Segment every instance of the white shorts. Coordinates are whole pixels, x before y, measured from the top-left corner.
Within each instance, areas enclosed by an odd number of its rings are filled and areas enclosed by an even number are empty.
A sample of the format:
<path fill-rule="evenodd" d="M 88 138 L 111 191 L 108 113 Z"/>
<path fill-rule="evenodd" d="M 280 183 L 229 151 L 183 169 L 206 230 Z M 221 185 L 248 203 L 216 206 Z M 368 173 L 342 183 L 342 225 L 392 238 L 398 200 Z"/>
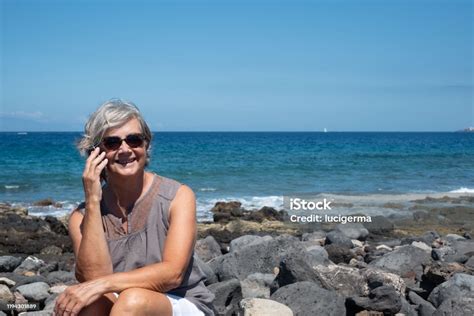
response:
<path fill-rule="evenodd" d="M 204 313 L 200 310 L 190 301 L 185 298 L 169 294 L 166 294 L 166 295 L 170 301 L 172 306 L 173 316 L 188 316 L 186 315 L 195 316 L 204 316 Z"/>
<path fill-rule="evenodd" d="M 172 308 L 173 316 L 204 316 L 204 313 L 200 310 L 191 302 L 185 298 L 170 294 L 166 294 L 166 295 L 170 301 Z M 113 294 L 117 297 L 119 297 L 119 294 L 114 292 Z"/>

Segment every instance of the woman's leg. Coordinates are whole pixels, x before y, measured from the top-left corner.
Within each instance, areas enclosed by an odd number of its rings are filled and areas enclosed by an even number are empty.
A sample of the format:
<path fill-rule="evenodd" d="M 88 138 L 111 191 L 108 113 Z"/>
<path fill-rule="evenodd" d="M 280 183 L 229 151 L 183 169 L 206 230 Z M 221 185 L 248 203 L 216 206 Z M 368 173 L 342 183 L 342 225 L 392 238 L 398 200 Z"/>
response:
<path fill-rule="evenodd" d="M 79 316 L 90 316 L 105 315 L 109 315 L 110 312 L 114 304 L 117 300 L 117 298 L 114 294 L 110 293 L 104 295 L 96 301 L 88 306 L 84 308 L 80 311 Z"/>
<path fill-rule="evenodd" d="M 120 295 L 110 311 L 110 316 L 135 315 L 145 316 L 149 315 L 158 316 L 172 316 L 172 306 L 165 294 L 145 289 L 137 288 L 131 288 L 121 292 Z"/>

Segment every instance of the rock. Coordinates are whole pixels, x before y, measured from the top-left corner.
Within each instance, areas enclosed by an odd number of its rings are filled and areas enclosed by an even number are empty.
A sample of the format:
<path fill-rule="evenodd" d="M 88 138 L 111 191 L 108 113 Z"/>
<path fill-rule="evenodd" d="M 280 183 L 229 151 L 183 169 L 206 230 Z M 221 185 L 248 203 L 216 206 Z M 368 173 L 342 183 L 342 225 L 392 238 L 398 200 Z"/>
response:
<path fill-rule="evenodd" d="M 342 233 L 338 231 L 330 231 L 326 236 L 325 245 L 336 244 L 334 245 L 342 246 L 348 248 L 352 248 L 353 246 L 351 239 Z"/>
<path fill-rule="evenodd" d="M 55 271 L 59 270 L 58 269 L 58 262 L 54 262 L 48 263 L 44 266 L 39 269 L 38 272 L 40 274 L 46 274 Z"/>
<path fill-rule="evenodd" d="M 12 273 L 8 277 L 16 282 L 14 289 L 19 286 L 33 283 L 40 282 L 46 282 L 46 277 L 40 275 L 28 276 L 20 275 Z"/>
<path fill-rule="evenodd" d="M 222 255 L 221 249 L 219 245 L 215 239 L 211 236 L 207 236 L 206 238 L 197 240 L 196 243 L 194 250 L 195 252 L 199 257 L 202 261 L 207 262 L 212 259 L 221 255 Z"/>
<path fill-rule="evenodd" d="M 435 307 L 439 307 L 445 300 L 450 299 L 454 299 L 462 297 L 467 297 L 474 298 L 474 276 L 461 273 L 456 273 L 452 278 L 433 289 L 433 290 L 429 296 L 428 299 Z"/>
<path fill-rule="evenodd" d="M 419 296 L 419 295 L 412 291 L 410 291 L 408 295 L 408 297 L 413 304 L 418 306 L 417 308 L 419 312 L 420 316 L 425 316 L 432 315 L 436 310 L 436 308 L 430 303 Z"/>
<path fill-rule="evenodd" d="M 278 267 L 282 258 L 290 251 L 295 252 L 301 252 L 305 253 L 306 251 L 297 238 L 285 235 L 282 235 L 270 240 L 263 240 L 248 246 L 241 249 L 213 259 L 208 263 L 220 280 L 226 280 L 236 278 L 243 281 L 249 275 L 257 272 L 264 273 L 273 273 L 275 267 Z"/>
<path fill-rule="evenodd" d="M 413 246 L 419 248 L 425 251 L 431 255 L 432 248 L 423 242 L 417 241 L 415 241 L 410 244 Z"/>
<path fill-rule="evenodd" d="M 392 251 L 393 249 L 390 247 L 386 245 L 382 244 L 381 245 L 377 245 L 376 248 L 378 250 L 386 250 L 388 252 Z"/>
<path fill-rule="evenodd" d="M 59 219 L 57 217 L 51 216 L 46 216 L 44 220 L 48 223 L 51 229 L 51 231 L 58 235 L 69 236 L 68 233 L 68 229 L 66 225 Z M 62 250 L 61 248 L 61 252 L 62 254 Z"/>
<path fill-rule="evenodd" d="M 382 257 L 375 260 L 370 263 L 369 266 L 377 267 L 397 274 L 405 278 L 412 278 L 412 274 L 418 280 L 420 280 L 423 273 L 423 266 L 429 264 L 431 259 L 429 254 L 425 251 L 419 248 L 412 246 L 403 246 L 391 252 L 386 254 Z"/>
<path fill-rule="evenodd" d="M 471 256 L 467 262 L 465 264 L 466 267 L 472 270 L 474 270 L 474 256 Z"/>
<path fill-rule="evenodd" d="M 329 245 L 324 247 L 328 254 L 329 259 L 333 262 L 337 264 L 342 263 L 349 263 L 352 258 L 354 258 L 354 254 L 352 253 L 348 247 L 336 245 L 337 244 L 331 244 Z"/>
<path fill-rule="evenodd" d="M 360 223 L 349 223 L 345 224 L 339 224 L 336 226 L 336 230 L 342 233 L 351 239 L 361 240 L 362 241 L 366 240 L 369 234 L 369 231 Z"/>
<path fill-rule="evenodd" d="M 281 303 L 289 307 L 292 311 L 294 315 L 303 316 L 323 315 L 334 316 L 346 315 L 345 302 L 343 297 L 336 292 L 323 289 L 314 283 L 305 281 L 306 282 L 298 282 L 279 288 L 276 292 L 272 294 L 271 299 Z"/>
<path fill-rule="evenodd" d="M 245 280 L 241 281 L 242 292 L 243 298 L 270 298 L 270 287 L 272 283 L 275 279 L 275 275 L 271 274 L 254 273 L 248 276 Z"/>
<path fill-rule="evenodd" d="M 59 294 L 55 293 L 53 293 L 44 301 L 45 306 L 43 310 L 44 311 L 49 311 L 53 312 L 53 311 L 55 307 L 56 302 L 58 298 Z"/>
<path fill-rule="evenodd" d="M 321 284 L 324 284 L 323 288 L 336 290 L 338 294 L 345 296 L 350 296 L 367 295 L 368 293 L 367 283 L 365 277 L 360 273 L 359 269 L 350 267 L 335 265 L 333 264 L 326 267 L 321 265 L 315 267 L 318 277 L 322 280 Z"/>
<path fill-rule="evenodd" d="M 449 262 L 455 262 L 464 263 L 468 261 L 470 257 L 474 255 L 474 240 L 470 240 L 466 239 L 467 240 L 455 240 L 449 243 L 449 245 L 444 246 L 437 249 L 433 249 L 432 255 L 435 260 L 439 260 Z"/>
<path fill-rule="evenodd" d="M 64 290 L 69 286 L 67 285 L 54 285 L 56 286 L 51 286 L 49 290 L 49 293 L 54 294 L 59 294 L 63 292 L 64 292 Z"/>
<path fill-rule="evenodd" d="M 313 242 L 316 244 L 323 245 L 323 243 L 326 237 L 326 232 L 322 231 L 313 231 L 315 232 L 308 233 L 304 233 L 302 236 L 302 241 L 306 241 Z"/>
<path fill-rule="evenodd" d="M 402 307 L 401 299 L 396 291 L 392 286 L 384 285 L 371 290 L 369 296 L 370 297 L 352 297 L 348 298 L 347 302 L 349 307 L 356 309 L 356 307 L 368 310 L 394 314 L 399 312 Z"/>
<path fill-rule="evenodd" d="M 36 272 L 41 268 L 45 266 L 46 265 L 44 261 L 38 258 L 33 256 L 28 256 L 14 271 L 14 273 L 21 274 L 22 274 L 27 271 Z"/>
<path fill-rule="evenodd" d="M 54 245 L 51 245 L 44 248 L 40 251 L 40 254 L 53 255 L 61 255 L 62 253 L 62 249 Z"/>
<path fill-rule="evenodd" d="M 273 300 L 257 298 L 248 298 L 241 301 L 240 304 L 244 312 L 244 316 L 293 316 L 293 313 L 290 308 L 284 305 Z"/>
<path fill-rule="evenodd" d="M 241 203 L 237 201 L 232 201 L 230 202 L 217 202 L 211 210 L 212 213 L 231 213 L 232 211 L 239 210 L 240 212 L 241 208 Z"/>
<path fill-rule="evenodd" d="M 40 302 L 44 301 L 46 298 L 50 296 L 49 291 L 48 293 L 49 288 L 50 288 L 48 284 L 44 282 L 37 282 L 29 284 L 26 285 L 18 286 L 16 290 L 22 295 L 29 301 L 33 301 Z"/>
<path fill-rule="evenodd" d="M 0 277 L 0 284 L 5 285 L 11 288 L 12 286 L 13 288 L 16 284 L 16 282 L 8 278 L 4 277 Z"/>
<path fill-rule="evenodd" d="M 390 220 L 383 216 L 375 216 L 371 217 L 372 222 L 368 222 L 362 224 L 371 234 L 380 235 L 384 235 L 389 233 L 393 231 L 394 229 L 394 224 Z"/>
<path fill-rule="evenodd" d="M 310 281 L 314 283 L 323 288 L 330 288 L 324 281 L 318 271 L 313 269 L 308 263 L 310 261 L 308 258 L 308 254 L 304 252 L 295 252 L 290 250 L 288 254 L 281 259 L 279 266 L 279 273 L 275 279 L 275 283 L 280 287 L 297 282 L 306 281 Z"/>
<path fill-rule="evenodd" d="M 55 271 L 48 274 L 47 278 L 47 282 L 49 285 L 64 284 L 70 285 L 71 284 L 77 283 L 74 272 L 62 271 Z"/>
<path fill-rule="evenodd" d="M 361 248 L 362 249 L 364 245 L 363 242 L 360 241 L 355 239 L 352 239 L 351 241 L 353 245 L 353 247 Z"/>
<path fill-rule="evenodd" d="M 375 289 L 375 288 L 383 285 L 387 285 L 391 286 L 398 292 L 400 296 L 405 296 L 406 289 L 406 285 L 403 279 L 399 276 L 395 274 L 384 271 L 379 269 L 375 269 L 371 267 L 368 268 L 363 270 L 362 269 L 361 274 L 366 278 L 368 287 L 371 289 Z"/>
<path fill-rule="evenodd" d="M 430 245 L 436 240 L 440 238 L 439 234 L 437 232 L 433 231 L 429 231 L 422 234 L 424 235 L 418 236 L 403 238 L 401 243 L 402 245 L 411 244 L 414 242 L 422 242 L 428 245 Z"/>
<path fill-rule="evenodd" d="M 0 256 L 0 272 L 9 272 L 13 271 L 22 263 L 23 259 L 19 257 L 9 256 Z"/>
<path fill-rule="evenodd" d="M 238 307 L 238 303 L 242 300 L 242 295 L 241 288 L 239 280 L 235 279 L 231 279 L 225 281 L 209 285 L 208 288 L 215 296 L 214 302 L 213 303 L 216 310 L 219 314 L 226 315 L 230 315 L 239 313 Z"/>
<path fill-rule="evenodd" d="M 412 305 L 403 297 L 401 297 L 402 307 L 398 313 L 395 315 L 400 316 L 428 316 L 426 315 L 419 315 L 419 313 L 416 308 L 418 306 Z"/>
<path fill-rule="evenodd" d="M 324 247 L 317 245 L 313 245 L 311 246 L 306 246 L 306 249 L 309 254 L 311 258 L 311 262 L 307 262 L 312 266 L 319 265 L 326 265 L 330 264 L 329 257 L 328 253 Z"/>
<path fill-rule="evenodd" d="M 457 298 L 452 298 L 445 300 L 433 315 L 434 316 L 455 316 L 474 315 L 474 299 L 465 297 L 459 297 Z"/>
<path fill-rule="evenodd" d="M 230 242 L 230 247 L 229 252 L 233 252 L 237 250 L 239 250 L 245 247 L 254 243 L 257 243 L 263 240 L 263 237 L 255 235 L 245 235 L 235 239 Z"/>
<path fill-rule="evenodd" d="M 451 278 L 453 274 L 458 273 L 468 273 L 467 269 L 462 265 L 455 262 L 451 263 L 436 261 L 434 263 L 426 267 L 424 273 L 423 277 L 423 281 L 425 285 L 424 287 L 426 288 L 428 282 L 431 291 L 435 287 L 445 282 Z"/>
<path fill-rule="evenodd" d="M 14 302 L 14 296 L 7 285 L 0 284 L 0 302 L 10 303 Z"/>
<path fill-rule="evenodd" d="M 443 238 L 446 239 L 448 241 L 465 240 L 467 239 L 462 236 L 455 234 L 448 234 Z"/>

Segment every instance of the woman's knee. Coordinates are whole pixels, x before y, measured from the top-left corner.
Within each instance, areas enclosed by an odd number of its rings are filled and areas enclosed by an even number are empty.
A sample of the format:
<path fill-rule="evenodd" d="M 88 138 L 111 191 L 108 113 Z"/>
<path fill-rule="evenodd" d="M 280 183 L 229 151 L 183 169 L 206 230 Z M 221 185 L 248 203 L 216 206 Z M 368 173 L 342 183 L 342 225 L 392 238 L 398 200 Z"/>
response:
<path fill-rule="evenodd" d="M 160 293 L 138 288 L 130 288 L 121 292 L 109 315 L 147 315 L 150 311 L 154 314 L 163 315 L 170 314 L 171 310 L 171 305 L 166 295 Z"/>

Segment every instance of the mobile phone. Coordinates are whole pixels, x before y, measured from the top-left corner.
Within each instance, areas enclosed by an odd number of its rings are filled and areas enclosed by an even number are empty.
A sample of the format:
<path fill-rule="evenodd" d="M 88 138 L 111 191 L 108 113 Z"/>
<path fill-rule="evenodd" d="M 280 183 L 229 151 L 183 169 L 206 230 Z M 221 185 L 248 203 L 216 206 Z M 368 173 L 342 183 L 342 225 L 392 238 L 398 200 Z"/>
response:
<path fill-rule="evenodd" d="M 101 172 L 100 176 L 100 180 L 106 182 L 107 180 L 107 171 L 106 173 L 107 165 Z M 92 152 L 96 147 L 93 147 L 88 150 L 88 156 L 89 154 L 89 157 Z M 100 155 L 102 152 L 102 150 L 100 150 L 98 155 Z"/>

